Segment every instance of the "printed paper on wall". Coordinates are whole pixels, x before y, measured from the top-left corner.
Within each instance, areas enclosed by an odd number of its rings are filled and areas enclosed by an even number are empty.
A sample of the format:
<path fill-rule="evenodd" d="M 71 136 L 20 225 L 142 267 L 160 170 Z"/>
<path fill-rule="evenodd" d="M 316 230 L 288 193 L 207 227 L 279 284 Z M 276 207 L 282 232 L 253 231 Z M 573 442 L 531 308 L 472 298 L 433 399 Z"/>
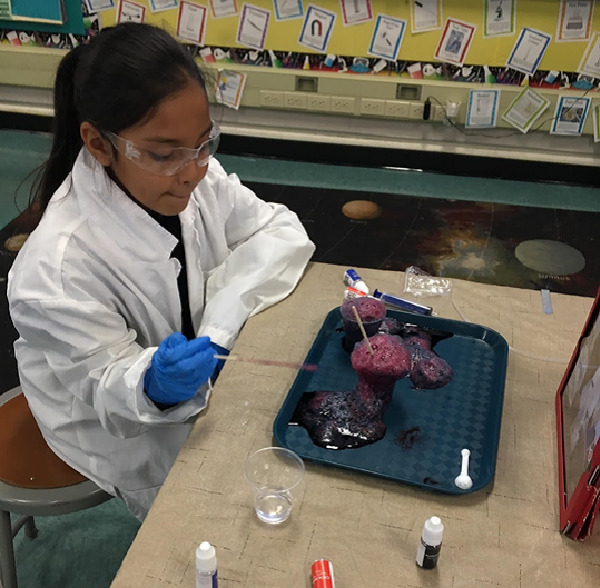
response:
<path fill-rule="evenodd" d="M 264 47 L 270 16 L 270 11 L 248 4 L 244 4 L 240 18 L 237 34 L 237 42 L 243 45 L 262 50 Z"/>
<path fill-rule="evenodd" d="M 585 97 L 560 97 L 556 107 L 550 133 L 574 136 L 580 136 L 587 117 L 590 105 L 590 99 Z"/>
<path fill-rule="evenodd" d="M 285 20 L 302 17 L 304 13 L 303 6 L 303 0 L 273 0 L 276 20 Z"/>
<path fill-rule="evenodd" d="M 173 9 L 178 7 L 178 0 L 149 0 L 149 7 L 152 12 L 159 12 Z"/>
<path fill-rule="evenodd" d="M 592 25 L 593 5 L 593 0 L 579 0 L 575 1 L 567 0 L 561 0 L 560 5 L 556 36 L 556 41 L 579 41 L 589 39 Z"/>
<path fill-rule="evenodd" d="M 245 85 L 246 77 L 245 73 L 236 72 L 224 70 L 219 70 L 218 76 L 215 89 L 215 97 L 216 101 L 236 110 L 238 109 L 242 98 Z"/>
<path fill-rule="evenodd" d="M 484 0 L 484 37 L 506 36 L 515 34 L 516 8 L 516 0 Z"/>
<path fill-rule="evenodd" d="M 439 61 L 443 61 L 457 65 L 462 66 L 464 62 L 474 36 L 476 26 L 468 23 L 449 18 L 446 21 L 442 36 L 435 52 L 434 58 Z"/>
<path fill-rule="evenodd" d="M 298 41 L 300 44 L 321 52 L 325 53 L 333 28 L 336 16 L 335 13 L 310 5 L 307 11 L 301 33 Z"/>
<path fill-rule="evenodd" d="M 371 21 L 373 17 L 373 13 L 372 9 L 371 0 L 340 0 L 341 9 L 344 25 L 353 25 Z"/>
<path fill-rule="evenodd" d="M 411 29 L 412 33 L 418 33 L 440 29 L 442 24 L 442 0 L 421 0 L 418 2 L 410 2 L 411 12 Z"/>
<path fill-rule="evenodd" d="M 117 13 L 117 23 L 126 22 L 145 22 L 146 10 L 146 6 L 130 0 L 120 0 Z"/>
<path fill-rule="evenodd" d="M 544 32 L 528 28 L 524 28 L 521 32 L 506 63 L 507 66 L 527 74 L 532 75 L 538 68 L 543 56 L 547 49 L 553 36 Z"/>
<path fill-rule="evenodd" d="M 500 95 L 500 90 L 471 90 L 470 92 L 465 123 L 465 127 L 470 128 L 492 128 L 496 126 L 497 114 Z"/>
<path fill-rule="evenodd" d="M 177 25 L 177 36 L 186 41 L 198 44 L 203 45 L 206 26 L 207 12 L 207 8 L 201 5 L 190 2 L 186 0 L 182 0 L 180 4 Z"/>
<path fill-rule="evenodd" d="M 545 110 L 549 107 L 550 101 L 534 91 L 527 87 L 515 98 L 509 107 L 502 116 L 504 120 L 525 134 L 538 119 Z"/>
<path fill-rule="evenodd" d="M 85 0 L 86 8 L 87 6 L 88 11 L 92 13 L 110 9 L 115 7 L 115 3 L 114 0 Z"/>
<path fill-rule="evenodd" d="M 371 42 L 368 50 L 370 54 L 390 60 L 395 61 L 399 52 L 406 26 L 406 21 L 388 16 L 380 14 L 377 17 Z"/>
<path fill-rule="evenodd" d="M 238 14 L 238 9 L 236 0 L 209 0 L 210 7 L 213 18 L 222 18 L 234 16 Z"/>
<path fill-rule="evenodd" d="M 578 70 L 579 72 L 592 77 L 600 78 L 600 33 L 596 32 L 590 40 L 581 60 Z"/>

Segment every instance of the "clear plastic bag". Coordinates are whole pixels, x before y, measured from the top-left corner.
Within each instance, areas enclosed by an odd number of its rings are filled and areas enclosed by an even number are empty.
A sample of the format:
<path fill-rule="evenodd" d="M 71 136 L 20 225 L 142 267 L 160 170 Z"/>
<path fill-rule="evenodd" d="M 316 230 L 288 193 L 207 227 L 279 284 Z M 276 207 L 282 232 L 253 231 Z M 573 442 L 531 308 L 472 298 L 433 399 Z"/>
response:
<path fill-rule="evenodd" d="M 435 277 L 415 266 L 411 266 L 405 269 L 405 279 L 404 292 L 409 293 L 416 297 L 422 297 L 443 296 L 450 295 L 452 291 L 452 280 L 445 278 Z"/>

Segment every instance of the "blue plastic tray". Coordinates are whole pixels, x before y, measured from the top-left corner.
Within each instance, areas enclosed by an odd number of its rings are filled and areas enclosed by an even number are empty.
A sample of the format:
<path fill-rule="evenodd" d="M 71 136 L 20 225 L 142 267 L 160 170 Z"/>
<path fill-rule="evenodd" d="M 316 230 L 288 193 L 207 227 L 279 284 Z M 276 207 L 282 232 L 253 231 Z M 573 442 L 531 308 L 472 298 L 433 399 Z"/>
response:
<path fill-rule="evenodd" d="M 321 448 L 314 444 L 304 427 L 289 424 L 297 404 L 304 392 L 323 390 L 352 390 L 358 381 L 350 362 L 350 355 L 341 348 L 343 334 L 340 307 L 329 312 L 306 358 L 305 362 L 319 364 L 316 372 L 299 372 L 274 422 L 274 438 L 279 445 L 290 449 L 307 460 L 350 469 L 420 487 L 451 494 L 467 493 L 481 489 L 493 479 L 500 431 L 508 351 L 506 340 L 496 331 L 475 324 L 391 310 L 387 310 L 387 317 L 452 334 L 435 345 L 434 351 L 448 362 L 454 371 L 454 379 L 443 388 L 431 390 L 414 390 L 409 378 L 396 382 L 392 401 L 383 418 L 387 428 L 385 436 L 375 443 L 359 448 L 335 450 Z M 469 473 L 474 483 L 470 490 L 461 490 L 453 483 L 461 468 L 461 451 L 464 447 L 471 450 Z"/>

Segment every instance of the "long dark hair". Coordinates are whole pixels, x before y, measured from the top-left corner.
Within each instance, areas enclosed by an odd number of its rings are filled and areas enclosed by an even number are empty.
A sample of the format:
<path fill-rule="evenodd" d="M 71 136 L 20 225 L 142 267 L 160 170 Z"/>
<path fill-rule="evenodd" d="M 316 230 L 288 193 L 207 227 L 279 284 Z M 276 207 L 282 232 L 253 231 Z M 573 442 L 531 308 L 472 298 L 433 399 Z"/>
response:
<path fill-rule="evenodd" d="M 205 79 L 190 53 L 164 30 L 152 25 L 128 22 L 104 29 L 88 43 L 71 50 L 61 61 L 57 70 L 54 92 L 55 124 L 52 148 L 48 159 L 42 167 L 32 189 L 32 198 L 45 210 L 51 197 L 71 171 L 83 144 L 80 135 L 80 123 L 88 121 L 101 130 L 117 133 L 149 117 L 163 99 L 186 86 L 192 79 L 205 88 Z"/>

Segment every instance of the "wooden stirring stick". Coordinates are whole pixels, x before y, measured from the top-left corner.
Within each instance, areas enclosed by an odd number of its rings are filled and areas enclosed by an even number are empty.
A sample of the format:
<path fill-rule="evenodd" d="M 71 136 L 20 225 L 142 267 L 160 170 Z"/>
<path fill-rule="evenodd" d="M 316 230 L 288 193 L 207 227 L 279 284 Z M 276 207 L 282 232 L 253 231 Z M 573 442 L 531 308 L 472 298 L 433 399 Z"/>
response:
<path fill-rule="evenodd" d="M 313 364 L 299 363 L 282 361 L 250 358 L 245 358 L 234 355 L 214 355 L 215 358 L 219 360 L 231 360 L 261 365 L 290 368 L 312 372 L 317 371 L 317 365 Z"/>
<path fill-rule="evenodd" d="M 374 355 L 374 351 L 370 343 L 367 335 L 362 321 L 355 306 L 353 306 L 352 309 L 354 313 L 357 322 L 361 331 L 364 340 L 371 355 Z"/>

